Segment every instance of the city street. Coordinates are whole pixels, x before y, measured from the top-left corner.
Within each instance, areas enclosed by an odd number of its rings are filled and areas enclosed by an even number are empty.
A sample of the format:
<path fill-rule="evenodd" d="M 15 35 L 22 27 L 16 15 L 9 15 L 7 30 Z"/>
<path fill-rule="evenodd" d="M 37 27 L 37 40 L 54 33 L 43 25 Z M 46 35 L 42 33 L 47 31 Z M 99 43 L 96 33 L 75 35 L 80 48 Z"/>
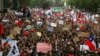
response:
<path fill-rule="evenodd" d="M 81 0 L 74 0 L 76 1 L 70 0 L 31 0 L 0 0 L 0 56 L 100 56 L 100 5 L 99 0 L 93 1 Z"/>

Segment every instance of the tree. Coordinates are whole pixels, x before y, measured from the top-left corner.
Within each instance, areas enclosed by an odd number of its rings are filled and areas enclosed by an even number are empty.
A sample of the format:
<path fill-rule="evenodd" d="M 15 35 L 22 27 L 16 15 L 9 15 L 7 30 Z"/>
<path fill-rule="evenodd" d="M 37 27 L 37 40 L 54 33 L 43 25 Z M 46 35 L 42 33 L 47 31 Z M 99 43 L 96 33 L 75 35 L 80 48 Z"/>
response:
<path fill-rule="evenodd" d="M 17 10 L 19 6 L 18 0 L 12 0 L 12 9 Z"/>
<path fill-rule="evenodd" d="M 11 5 L 10 0 L 3 0 L 3 7 L 5 8 L 9 8 Z"/>
<path fill-rule="evenodd" d="M 81 9 L 85 9 L 86 11 L 93 12 L 93 13 L 98 11 L 96 10 L 98 9 L 100 4 L 100 0 L 68 0 L 68 2 L 67 3 L 73 7 L 74 6 L 77 8 Z"/>
<path fill-rule="evenodd" d="M 31 0 L 30 6 L 33 7 L 41 7 L 45 8 L 50 6 L 52 3 L 52 1 L 50 0 Z"/>
<path fill-rule="evenodd" d="M 18 0 L 20 4 L 21 5 L 30 6 L 30 4 L 31 0 Z"/>

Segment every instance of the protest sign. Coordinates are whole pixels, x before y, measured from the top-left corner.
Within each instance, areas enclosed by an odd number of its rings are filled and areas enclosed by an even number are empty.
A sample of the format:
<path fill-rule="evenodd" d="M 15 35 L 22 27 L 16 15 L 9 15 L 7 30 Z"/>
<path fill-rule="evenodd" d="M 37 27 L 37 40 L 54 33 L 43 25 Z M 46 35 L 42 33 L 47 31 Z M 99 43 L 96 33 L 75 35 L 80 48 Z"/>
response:
<path fill-rule="evenodd" d="M 52 50 L 52 48 L 51 44 L 45 43 L 37 43 L 37 47 L 36 45 L 37 49 L 37 52 L 47 53 L 47 52 Z"/>
<path fill-rule="evenodd" d="M 52 28 L 53 27 L 57 27 L 57 24 L 55 23 L 51 23 Z"/>

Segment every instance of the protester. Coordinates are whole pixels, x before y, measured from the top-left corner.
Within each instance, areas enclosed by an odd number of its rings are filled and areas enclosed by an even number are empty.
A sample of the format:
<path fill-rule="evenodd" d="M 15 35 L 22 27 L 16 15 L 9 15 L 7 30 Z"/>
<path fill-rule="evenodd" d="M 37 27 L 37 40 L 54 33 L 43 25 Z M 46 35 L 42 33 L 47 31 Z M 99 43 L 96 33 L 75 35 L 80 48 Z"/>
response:
<path fill-rule="evenodd" d="M 100 37 L 100 26 L 99 22 L 95 20 L 97 22 L 91 21 L 90 16 L 84 17 L 87 16 L 81 13 L 84 13 L 80 11 L 80 12 L 69 9 L 64 10 L 59 12 L 55 12 L 51 10 L 46 10 L 40 9 L 36 8 L 38 9 L 33 9 L 33 10 L 30 17 L 25 16 L 24 18 L 21 18 L 17 16 L 14 14 L 13 15 L 8 13 L 1 17 L 2 19 L 2 21 L 0 21 L 0 40 L 2 40 L 2 42 L 0 42 L 0 51 L 2 51 L 4 56 L 18 56 L 16 55 L 23 56 L 37 56 L 35 55 L 44 56 L 89 56 L 94 55 L 94 54 L 98 56 L 100 52 L 100 41 L 99 43 Z M 26 15 L 28 12 L 27 8 L 25 13 Z"/>

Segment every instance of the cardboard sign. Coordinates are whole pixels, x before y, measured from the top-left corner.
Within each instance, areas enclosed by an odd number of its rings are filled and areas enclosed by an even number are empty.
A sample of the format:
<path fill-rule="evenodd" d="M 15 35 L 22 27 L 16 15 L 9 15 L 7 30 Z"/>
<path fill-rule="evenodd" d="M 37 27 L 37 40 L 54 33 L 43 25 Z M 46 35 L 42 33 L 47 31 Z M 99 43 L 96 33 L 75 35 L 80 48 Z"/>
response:
<path fill-rule="evenodd" d="M 57 27 L 57 24 L 55 23 L 51 23 L 52 28 L 53 27 Z"/>
<path fill-rule="evenodd" d="M 64 21 L 63 20 L 59 20 L 58 23 L 62 25 L 64 24 Z"/>

